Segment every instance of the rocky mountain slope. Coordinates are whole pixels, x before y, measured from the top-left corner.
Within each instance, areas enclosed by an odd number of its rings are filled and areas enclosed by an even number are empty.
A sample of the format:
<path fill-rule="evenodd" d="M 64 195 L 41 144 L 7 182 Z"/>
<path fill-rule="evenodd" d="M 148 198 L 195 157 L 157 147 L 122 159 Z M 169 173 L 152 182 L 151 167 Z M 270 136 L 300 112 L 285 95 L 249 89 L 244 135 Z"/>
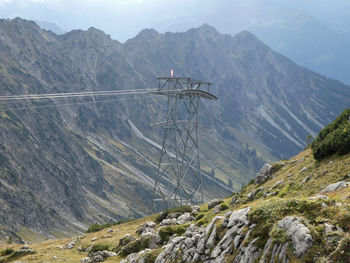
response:
<path fill-rule="evenodd" d="M 243 30 L 249 30 L 265 42 L 269 47 L 291 59 L 298 64 L 317 72 L 349 84 L 350 80 L 347 70 L 350 53 L 347 48 L 350 42 L 349 29 L 345 25 L 349 24 L 348 3 L 339 1 L 330 5 L 325 2 L 315 1 L 291 1 L 257 0 L 235 1 L 223 0 L 215 2 L 215 8 L 207 6 L 199 15 L 189 8 L 183 11 L 184 15 L 167 21 L 155 26 L 162 31 L 183 31 L 200 25 L 204 23 L 208 23 L 218 29 L 221 33 L 236 34 Z"/>
<path fill-rule="evenodd" d="M 286 58 L 274 52 L 249 32 L 244 32 L 234 37 L 219 34 L 215 29 L 207 25 L 182 33 L 160 34 L 153 30 L 145 30 L 124 44 L 115 41 L 101 31 L 91 28 L 86 31 L 77 30 L 59 36 L 40 29 L 34 22 L 17 19 L 0 21 L 0 95 L 50 93 L 101 90 L 132 90 L 156 87 L 156 77 L 169 75 L 169 68 L 174 68 L 176 76 L 189 76 L 215 83 L 213 93 L 218 95 L 220 103 L 202 103 L 202 126 L 200 133 L 202 167 L 204 178 L 204 192 L 206 200 L 227 195 L 249 181 L 264 162 L 288 157 L 301 149 L 305 145 L 304 138 L 309 134 L 315 134 L 350 103 L 349 87 L 322 77 L 298 66 Z M 100 98 L 26 101 L 1 103 L 0 117 L 0 163 L 1 167 L 0 188 L 0 222 L 2 237 L 10 236 L 17 241 L 43 237 L 60 236 L 82 231 L 93 222 L 105 222 L 137 217 L 150 213 L 152 192 L 162 130 L 149 126 L 150 122 L 161 120 L 165 101 L 161 98 L 150 94 L 143 96 L 111 97 L 104 100 Z"/>
<path fill-rule="evenodd" d="M 160 263 L 165 262 L 330 262 L 347 263 L 350 259 L 350 150 L 336 154 L 330 153 L 317 160 L 314 157 L 316 144 L 290 159 L 264 165 L 253 181 L 239 192 L 223 200 L 216 199 L 197 207 L 181 207 L 166 211 L 159 214 L 113 226 L 90 227 L 90 232 L 75 238 L 48 241 L 23 247 L 23 245 L 2 245 L 1 253 L 7 255 L 0 258 L 0 262 L 9 262 L 20 257 L 22 262 L 63 261 L 68 260 L 72 262 L 121 262 L 125 263 L 152 262 Z M 327 139 L 324 134 L 332 134 L 339 127 L 350 127 L 350 108 L 342 116 L 320 133 L 318 143 Z M 350 143 L 350 137 L 346 137 L 345 143 Z"/>

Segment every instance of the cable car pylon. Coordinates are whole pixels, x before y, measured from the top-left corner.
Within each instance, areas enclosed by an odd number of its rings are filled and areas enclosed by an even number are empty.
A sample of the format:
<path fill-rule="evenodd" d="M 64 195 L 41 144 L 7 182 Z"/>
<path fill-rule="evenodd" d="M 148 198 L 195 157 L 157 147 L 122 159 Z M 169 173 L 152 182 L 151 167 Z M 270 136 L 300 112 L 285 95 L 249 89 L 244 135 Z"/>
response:
<path fill-rule="evenodd" d="M 176 206 L 187 205 L 192 205 L 198 202 L 203 202 L 203 185 L 200 167 L 200 162 L 198 136 L 198 121 L 199 103 L 200 99 L 217 100 L 217 97 L 208 92 L 212 83 L 186 78 L 173 77 L 173 71 L 171 71 L 171 77 L 162 77 L 158 78 L 158 90 L 153 93 L 167 97 L 167 113 L 166 120 L 155 124 L 164 128 L 162 147 L 158 164 L 156 178 L 153 191 L 153 204 L 155 212 Z"/>

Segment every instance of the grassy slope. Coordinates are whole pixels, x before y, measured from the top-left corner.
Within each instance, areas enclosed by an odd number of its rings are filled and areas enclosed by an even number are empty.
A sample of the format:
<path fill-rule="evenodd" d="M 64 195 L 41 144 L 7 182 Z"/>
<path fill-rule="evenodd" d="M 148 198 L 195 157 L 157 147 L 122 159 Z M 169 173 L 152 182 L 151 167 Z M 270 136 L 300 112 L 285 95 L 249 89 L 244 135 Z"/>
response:
<path fill-rule="evenodd" d="M 317 253 L 331 254 L 323 243 L 323 233 L 322 222 L 328 222 L 340 226 L 346 231 L 341 236 L 349 235 L 349 229 L 345 229 L 350 226 L 350 187 L 327 195 L 329 200 L 311 200 L 307 198 L 318 193 L 327 185 L 341 180 L 350 181 L 350 154 L 342 156 L 333 156 L 317 163 L 312 155 L 311 150 L 306 150 L 287 161 L 281 161 L 274 164 L 275 171 L 270 180 L 260 185 L 253 183 L 243 188 L 241 192 L 236 194 L 237 201 L 235 205 L 230 205 L 230 210 L 236 210 L 248 206 L 252 207 L 251 220 L 260 220 L 259 230 L 251 234 L 263 236 L 262 240 L 266 240 L 274 224 L 286 215 L 295 215 L 302 216 L 313 234 L 316 245 L 310 251 L 308 257 L 312 258 Z M 135 232 L 142 223 L 154 219 L 155 215 L 149 217 L 136 220 L 112 227 L 114 231 L 111 238 L 101 238 L 106 234 L 106 229 L 99 232 L 82 235 L 74 248 L 70 250 L 64 250 L 60 248 L 76 238 L 49 240 L 45 242 L 29 245 L 38 253 L 21 258 L 22 262 L 79 262 L 81 258 L 86 257 L 86 253 L 77 252 L 79 245 L 86 247 L 93 243 L 90 239 L 97 237 L 96 243 L 108 244 L 112 250 L 117 244 L 120 238 L 129 233 L 136 236 Z M 201 205 L 201 211 L 205 216 L 200 222 L 206 224 L 214 216 L 211 210 L 207 212 L 207 205 Z M 260 188 L 265 188 L 257 193 L 254 199 L 248 199 L 247 194 Z M 0 243 L 0 250 L 10 247 L 18 249 L 21 245 L 5 245 Z M 104 262 L 119 262 L 122 258 L 112 258 Z M 264 197 L 265 192 L 275 194 L 268 197 Z M 227 198 L 223 200 L 229 205 L 231 198 Z M 278 185 L 274 186 L 279 180 L 285 180 Z M 291 254 L 292 262 L 298 262 Z M 302 182 L 306 177 L 310 177 L 307 182 Z M 321 206 L 322 202 L 327 204 L 326 208 Z M 302 171 L 305 166 L 307 171 Z M 263 217 L 267 216 L 268 220 Z"/>

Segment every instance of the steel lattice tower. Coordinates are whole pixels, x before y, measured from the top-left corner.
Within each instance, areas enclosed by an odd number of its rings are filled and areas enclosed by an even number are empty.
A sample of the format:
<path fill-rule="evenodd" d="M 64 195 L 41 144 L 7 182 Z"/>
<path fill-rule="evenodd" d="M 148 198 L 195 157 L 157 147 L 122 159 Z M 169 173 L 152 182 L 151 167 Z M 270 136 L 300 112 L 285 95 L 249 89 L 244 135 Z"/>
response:
<path fill-rule="evenodd" d="M 215 96 L 209 93 L 209 88 L 212 83 L 195 80 L 188 78 L 172 78 L 158 78 L 159 86 L 156 94 L 167 96 L 167 116 L 165 121 L 156 123 L 164 128 L 164 132 L 162 146 L 154 188 L 154 210 L 157 211 L 176 206 L 187 204 L 192 204 L 196 201 L 203 201 L 203 192 L 202 177 L 200 167 L 198 137 L 198 120 L 199 102 L 201 98 L 213 100 L 217 99 Z"/>

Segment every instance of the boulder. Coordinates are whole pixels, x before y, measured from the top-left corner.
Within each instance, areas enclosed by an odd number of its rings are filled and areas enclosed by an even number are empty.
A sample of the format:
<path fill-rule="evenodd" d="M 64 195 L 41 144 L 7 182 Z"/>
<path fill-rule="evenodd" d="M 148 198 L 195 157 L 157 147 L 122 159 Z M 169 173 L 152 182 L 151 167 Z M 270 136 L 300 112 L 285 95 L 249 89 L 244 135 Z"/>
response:
<path fill-rule="evenodd" d="M 250 207 L 249 207 L 242 209 L 231 213 L 227 227 L 229 228 L 233 226 L 238 224 L 242 224 L 244 225 L 248 223 L 248 219 L 247 216 L 250 210 Z"/>
<path fill-rule="evenodd" d="M 301 173 L 307 171 L 309 169 L 307 167 L 303 167 L 300 171 Z"/>
<path fill-rule="evenodd" d="M 183 214 L 179 212 L 175 212 L 170 214 L 165 218 L 170 219 L 176 219 Z"/>
<path fill-rule="evenodd" d="M 68 243 L 62 248 L 65 249 L 73 249 L 76 243 L 75 241 L 72 241 Z"/>
<path fill-rule="evenodd" d="M 231 200 L 231 203 L 230 204 L 232 205 L 236 203 L 236 199 L 237 200 L 235 195 L 234 195 Z"/>
<path fill-rule="evenodd" d="M 219 204 L 215 206 L 213 210 L 213 213 L 216 214 L 220 212 L 220 206 L 221 208 L 220 204 Z"/>
<path fill-rule="evenodd" d="M 193 218 L 190 213 L 186 212 L 188 213 L 185 213 L 178 217 L 176 221 L 177 224 L 180 225 L 192 220 Z"/>
<path fill-rule="evenodd" d="M 255 179 L 258 184 L 265 182 L 271 175 L 271 173 L 272 165 L 268 163 L 266 163 L 257 174 Z"/>
<path fill-rule="evenodd" d="M 119 251 L 121 248 L 125 246 L 131 242 L 135 240 L 135 238 L 134 238 L 129 234 L 126 235 L 122 238 L 119 240 L 119 244 L 118 245 L 115 249 L 115 251 Z"/>
<path fill-rule="evenodd" d="M 278 227 L 285 229 L 288 236 L 292 241 L 294 251 L 293 251 L 296 256 L 300 258 L 301 257 L 307 252 L 307 250 L 311 248 L 313 244 L 313 242 L 312 238 L 310 234 L 310 230 L 303 224 L 301 219 L 292 216 L 288 216 L 278 222 Z"/>
<path fill-rule="evenodd" d="M 154 232 L 154 228 L 158 225 L 156 223 L 152 221 L 149 221 L 145 223 L 138 228 L 136 232 L 138 235 L 142 235 L 145 232 Z"/>
<path fill-rule="evenodd" d="M 272 188 L 274 188 L 282 184 L 284 181 L 282 178 L 281 180 L 277 181 L 273 186 Z"/>
<path fill-rule="evenodd" d="M 304 184 L 309 181 L 312 177 L 311 175 L 306 177 L 301 181 L 301 184 Z"/>
<path fill-rule="evenodd" d="M 198 206 L 192 206 L 192 213 L 195 213 L 200 212 L 200 207 Z"/>
<path fill-rule="evenodd" d="M 341 181 L 328 185 L 323 191 L 322 189 L 321 193 L 327 193 L 343 189 L 349 186 L 350 186 L 350 182 Z"/>
<path fill-rule="evenodd" d="M 164 219 L 160 224 L 160 226 L 173 225 L 177 224 L 177 219 L 173 218 L 174 219 Z"/>
<path fill-rule="evenodd" d="M 212 209 L 213 208 L 217 205 L 221 203 L 223 203 L 223 201 L 218 199 L 215 199 L 208 202 L 208 209 Z"/>

